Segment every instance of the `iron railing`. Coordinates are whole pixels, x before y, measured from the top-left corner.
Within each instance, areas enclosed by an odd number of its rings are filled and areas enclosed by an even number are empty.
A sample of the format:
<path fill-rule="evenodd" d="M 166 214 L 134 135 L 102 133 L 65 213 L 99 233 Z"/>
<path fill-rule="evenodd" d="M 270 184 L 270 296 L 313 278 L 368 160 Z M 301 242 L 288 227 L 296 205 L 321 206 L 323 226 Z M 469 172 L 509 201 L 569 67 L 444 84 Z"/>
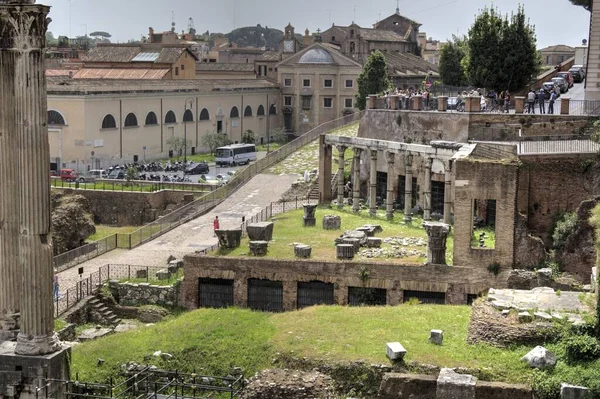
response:
<path fill-rule="evenodd" d="M 54 256 L 53 261 L 53 265 L 56 271 L 59 272 L 94 258 L 112 250 L 117 248 L 117 235 L 114 234 L 107 237 L 84 245 L 67 252 Z"/>
<path fill-rule="evenodd" d="M 569 102 L 569 115 L 597 116 L 600 116 L 600 101 L 590 100 L 572 100 L 572 98 Z M 560 97 L 554 105 L 554 113 L 559 114 L 561 110 Z"/>
<path fill-rule="evenodd" d="M 216 190 L 219 185 L 217 184 L 175 182 L 165 182 L 141 180 L 132 180 L 130 183 L 123 180 L 112 180 L 98 179 L 92 182 L 67 181 L 54 176 L 51 180 L 51 187 L 68 189 L 81 190 L 115 191 L 124 192 L 156 192 L 164 190 L 197 192 L 195 193 L 210 192 Z"/>

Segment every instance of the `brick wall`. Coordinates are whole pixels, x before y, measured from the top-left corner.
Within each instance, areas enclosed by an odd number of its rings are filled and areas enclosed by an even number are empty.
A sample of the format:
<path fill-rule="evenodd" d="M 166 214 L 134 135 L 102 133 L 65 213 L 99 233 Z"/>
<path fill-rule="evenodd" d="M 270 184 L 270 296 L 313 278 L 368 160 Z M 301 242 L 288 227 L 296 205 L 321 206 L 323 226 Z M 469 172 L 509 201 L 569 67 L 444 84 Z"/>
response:
<path fill-rule="evenodd" d="M 341 305 L 348 305 L 348 287 L 360 287 L 381 288 L 387 290 L 387 303 L 395 306 L 403 301 L 403 290 L 447 292 L 446 303 L 453 304 L 467 304 L 467 294 L 478 294 L 491 287 L 505 287 L 506 275 L 501 274 L 496 277 L 484 268 L 449 266 L 428 266 L 413 264 L 389 264 L 346 262 L 330 262 L 303 260 L 285 260 L 246 258 L 216 257 L 194 254 L 184 257 L 184 278 L 180 303 L 190 310 L 198 307 L 199 278 L 234 279 L 234 305 L 242 307 L 247 307 L 248 279 L 253 278 L 283 282 L 284 301 L 284 310 L 293 310 L 297 308 L 297 282 L 321 281 L 334 284 L 334 302 Z M 365 283 L 358 277 L 362 267 L 369 269 L 369 278 Z"/>

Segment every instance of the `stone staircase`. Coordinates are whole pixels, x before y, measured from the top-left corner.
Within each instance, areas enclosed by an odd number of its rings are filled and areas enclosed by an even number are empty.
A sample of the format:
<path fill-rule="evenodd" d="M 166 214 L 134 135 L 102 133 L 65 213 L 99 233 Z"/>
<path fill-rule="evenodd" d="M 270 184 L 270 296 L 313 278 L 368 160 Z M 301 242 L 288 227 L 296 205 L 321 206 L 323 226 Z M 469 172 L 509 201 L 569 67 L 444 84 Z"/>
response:
<path fill-rule="evenodd" d="M 102 300 L 97 297 L 93 297 L 88 303 L 90 307 L 90 313 L 92 313 L 94 319 L 100 324 L 115 326 L 119 324 L 122 320 L 118 316 L 114 314 L 110 308 L 106 306 Z"/>

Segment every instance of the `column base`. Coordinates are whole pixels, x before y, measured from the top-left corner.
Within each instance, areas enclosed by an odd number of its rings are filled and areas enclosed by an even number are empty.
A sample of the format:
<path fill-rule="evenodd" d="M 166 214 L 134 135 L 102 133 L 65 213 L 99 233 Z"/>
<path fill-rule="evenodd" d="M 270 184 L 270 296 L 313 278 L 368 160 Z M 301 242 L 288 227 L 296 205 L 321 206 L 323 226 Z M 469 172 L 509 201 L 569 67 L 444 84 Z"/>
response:
<path fill-rule="evenodd" d="M 377 210 L 370 209 L 369 212 L 369 213 L 371 217 L 375 217 L 377 213 Z"/>
<path fill-rule="evenodd" d="M 59 340 L 58 335 L 54 333 L 48 336 L 43 336 L 33 337 L 24 335 L 21 331 L 17 338 L 17 344 L 15 348 L 15 354 L 26 356 L 43 356 L 62 350 L 62 345 Z"/>
<path fill-rule="evenodd" d="M 389 221 L 393 220 L 394 216 L 394 213 L 392 212 L 386 212 L 386 219 Z"/>
<path fill-rule="evenodd" d="M 412 216 L 410 215 L 406 215 L 405 214 L 404 219 L 405 224 L 411 224 L 412 222 Z"/>

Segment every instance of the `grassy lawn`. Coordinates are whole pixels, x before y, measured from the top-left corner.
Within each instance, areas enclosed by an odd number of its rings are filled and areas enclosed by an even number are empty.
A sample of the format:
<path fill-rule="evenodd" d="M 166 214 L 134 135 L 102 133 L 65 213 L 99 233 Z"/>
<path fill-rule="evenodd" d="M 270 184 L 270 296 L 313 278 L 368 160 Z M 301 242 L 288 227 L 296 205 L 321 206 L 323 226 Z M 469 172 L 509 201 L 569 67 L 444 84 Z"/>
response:
<path fill-rule="evenodd" d="M 319 151 L 317 139 L 311 143 L 303 147 L 282 161 L 270 168 L 267 172 L 275 174 L 304 174 L 305 170 L 312 170 L 318 168 Z M 353 137 L 356 137 L 358 133 L 359 123 L 357 122 L 345 127 L 330 131 L 328 134 Z M 351 165 L 351 161 L 353 154 L 351 150 L 346 150 L 345 155 L 345 167 L 349 173 Z M 337 170 L 338 154 L 335 148 L 333 154 L 334 165 L 332 165 L 334 174 Z"/>
<path fill-rule="evenodd" d="M 190 162 L 194 162 L 198 163 L 203 161 L 207 162 L 215 162 L 215 154 L 205 153 L 204 154 L 188 155 L 186 159 Z M 169 161 L 174 162 L 184 162 L 184 156 L 178 156 L 171 158 L 167 158 L 157 161 L 158 162 L 164 164 Z"/>
<path fill-rule="evenodd" d="M 342 234 L 344 230 L 352 230 L 366 224 L 378 224 L 382 226 L 383 232 L 376 235 L 381 238 L 395 237 L 423 239 L 421 241 L 426 243 L 427 236 L 422 224 L 422 219 L 415 218 L 410 226 L 403 225 L 403 214 L 397 213 L 393 222 L 385 220 L 385 211 L 379 211 L 375 218 L 370 217 L 367 210 L 363 210 L 357 215 L 351 212 L 351 208 L 346 206 L 341 211 L 336 208 L 320 207 L 316 210 L 317 227 L 303 227 L 303 210 L 296 210 L 277 215 L 274 225 L 273 241 L 269 242 L 267 258 L 288 259 L 294 259 L 294 249 L 292 243 L 302 243 L 312 246 L 312 258 L 318 260 L 335 260 L 336 256 L 334 240 Z M 400 247 L 408 251 L 407 255 L 401 258 L 369 258 L 370 261 L 413 263 L 424 263 L 426 254 L 426 245 L 407 245 Z M 322 225 L 322 219 L 324 215 L 340 215 L 342 222 L 341 230 L 323 230 Z M 248 247 L 248 238 L 244 238 L 240 247 L 233 250 L 220 249 L 218 253 L 222 255 L 233 256 L 251 256 Z M 449 236 L 447 246 L 447 260 L 451 265 L 453 245 L 453 237 Z M 384 243 L 381 248 L 391 250 L 392 244 Z M 358 255 L 355 259 L 356 262 L 363 261 L 367 258 Z M 418 255 L 411 255 L 409 251 L 418 251 Z"/>
<path fill-rule="evenodd" d="M 400 341 L 408 351 L 407 360 L 440 366 L 461 366 L 484 369 L 486 378 L 514 382 L 529 382 L 533 372 L 519 360 L 530 348 L 520 347 L 502 350 L 485 345 L 470 346 L 465 343 L 470 308 L 466 306 L 432 305 L 404 305 L 393 307 L 316 307 L 280 314 L 270 314 L 234 308 L 222 310 L 202 309 L 169 318 L 155 325 L 81 344 L 73 348 L 72 372 L 79 373 L 80 380 L 103 382 L 119 373 L 121 364 L 131 361 L 146 363 L 143 358 L 158 350 L 175 355 L 170 361 L 152 358 L 151 364 L 166 368 L 212 375 L 226 375 L 232 367 L 242 367 L 246 376 L 271 366 L 271 360 L 278 353 L 292 353 L 299 358 L 305 356 L 333 361 L 346 360 L 362 360 L 384 364 L 390 364 L 385 355 L 385 342 Z M 442 328 L 444 332 L 444 343 L 441 347 L 428 343 L 429 329 Z M 102 368 L 97 366 L 98 357 L 106 360 Z"/>
<path fill-rule="evenodd" d="M 112 235 L 121 233 L 122 234 L 128 234 L 140 228 L 137 226 L 129 226 L 117 227 L 105 225 L 96 225 L 96 233 L 88 237 L 87 242 L 97 241 Z"/>

